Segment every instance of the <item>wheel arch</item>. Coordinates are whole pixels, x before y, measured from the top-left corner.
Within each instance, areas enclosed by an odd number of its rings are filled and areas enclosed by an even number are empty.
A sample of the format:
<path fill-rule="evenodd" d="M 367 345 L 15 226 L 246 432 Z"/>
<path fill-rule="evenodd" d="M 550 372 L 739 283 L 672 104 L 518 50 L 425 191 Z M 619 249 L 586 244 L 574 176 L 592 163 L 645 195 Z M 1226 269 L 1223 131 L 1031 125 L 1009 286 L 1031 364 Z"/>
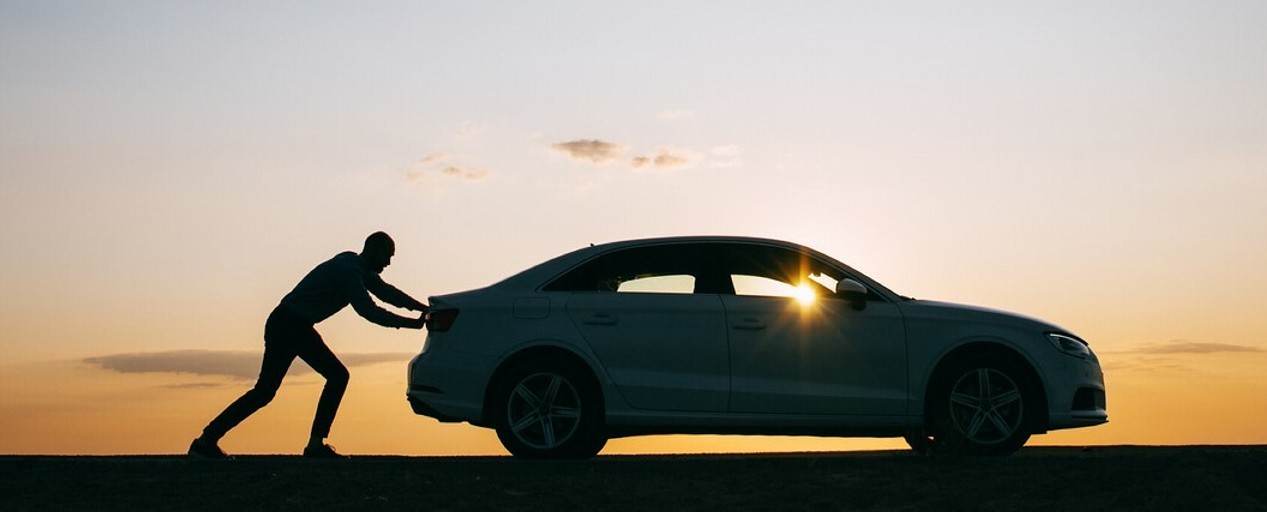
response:
<path fill-rule="evenodd" d="M 925 423 L 929 421 L 933 414 L 930 396 L 935 396 L 934 388 L 945 381 L 946 373 L 960 362 L 969 359 L 985 357 L 995 357 L 1007 362 L 1021 373 L 1021 377 L 1032 387 L 1033 398 L 1037 400 L 1036 414 L 1030 418 L 1029 430 L 1033 433 L 1046 433 L 1049 417 L 1049 409 L 1046 385 L 1033 362 L 1018 350 L 1002 342 L 993 340 L 978 340 L 962 344 L 949 351 L 938 360 L 924 385 L 923 403 L 922 410 Z"/>
<path fill-rule="evenodd" d="M 533 359 L 545 359 L 565 362 L 581 370 L 584 377 L 596 392 L 600 407 L 606 411 L 606 394 L 595 369 L 585 358 L 573 351 L 557 345 L 535 345 L 520 349 L 504 359 L 490 376 L 486 385 L 482 406 L 481 417 L 486 425 L 479 425 L 493 427 L 493 403 L 500 384 L 508 372 L 517 365 Z"/>

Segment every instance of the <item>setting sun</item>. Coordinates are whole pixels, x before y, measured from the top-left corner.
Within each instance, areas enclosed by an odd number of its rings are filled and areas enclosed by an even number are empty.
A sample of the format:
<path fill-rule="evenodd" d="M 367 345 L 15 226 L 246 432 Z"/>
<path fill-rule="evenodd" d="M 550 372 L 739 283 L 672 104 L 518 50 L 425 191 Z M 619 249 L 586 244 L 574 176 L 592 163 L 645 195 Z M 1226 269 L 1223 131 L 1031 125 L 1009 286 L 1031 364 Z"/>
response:
<path fill-rule="evenodd" d="M 817 295 L 809 284 L 803 283 L 794 288 L 794 298 L 803 306 L 808 306 L 815 302 Z"/>

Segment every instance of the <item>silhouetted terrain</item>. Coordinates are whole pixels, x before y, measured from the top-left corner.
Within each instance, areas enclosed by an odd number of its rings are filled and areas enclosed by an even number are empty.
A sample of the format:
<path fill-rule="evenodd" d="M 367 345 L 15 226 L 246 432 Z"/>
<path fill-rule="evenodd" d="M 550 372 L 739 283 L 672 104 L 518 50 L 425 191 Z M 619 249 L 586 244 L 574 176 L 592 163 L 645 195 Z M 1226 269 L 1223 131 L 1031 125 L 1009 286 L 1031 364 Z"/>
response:
<path fill-rule="evenodd" d="M 1007 458 L 924 457 L 908 452 L 880 452 L 685 456 L 607 456 L 585 461 L 524 461 L 503 457 L 358 457 L 342 461 L 314 461 L 288 456 L 245 456 L 232 461 L 189 461 L 182 457 L 0 457 L 0 504 L 7 510 L 133 510 L 137 509 L 196 510 L 412 509 L 417 510 L 728 510 L 732 509 L 833 510 L 1267 510 L 1267 446 L 1244 447 L 1153 447 L 1029 448 Z"/>

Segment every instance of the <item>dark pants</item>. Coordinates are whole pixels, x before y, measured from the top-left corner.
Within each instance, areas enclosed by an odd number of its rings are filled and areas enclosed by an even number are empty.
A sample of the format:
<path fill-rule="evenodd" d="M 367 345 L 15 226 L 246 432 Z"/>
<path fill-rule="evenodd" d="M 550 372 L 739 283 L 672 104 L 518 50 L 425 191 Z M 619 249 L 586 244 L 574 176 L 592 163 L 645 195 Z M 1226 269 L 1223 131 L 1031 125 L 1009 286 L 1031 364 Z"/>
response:
<path fill-rule="evenodd" d="M 270 314 L 265 327 L 265 348 L 259 377 L 254 387 L 231 404 L 204 429 L 203 437 L 210 440 L 216 440 L 273 399 L 292 361 L 297 356 L 326 379 L 318 404 L 311 432 L 312 436 L 319 438 L 327 437 L 348 382 L 349 374 L 346 368 L 330 350 L 312 324 L 291 314 L 280 305 Z"/>

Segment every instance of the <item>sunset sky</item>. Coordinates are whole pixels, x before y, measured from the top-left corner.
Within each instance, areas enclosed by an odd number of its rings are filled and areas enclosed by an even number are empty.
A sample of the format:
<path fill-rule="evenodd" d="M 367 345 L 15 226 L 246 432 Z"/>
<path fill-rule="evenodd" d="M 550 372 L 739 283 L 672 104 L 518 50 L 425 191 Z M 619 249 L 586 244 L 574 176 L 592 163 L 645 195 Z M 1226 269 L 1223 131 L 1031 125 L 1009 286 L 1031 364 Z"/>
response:
<path fill-rule="evenodd" d="M 0 454 L 181 453 L 212 417 L 254 382 L 267 313 L 311 267 L 382 229 L 394 235 L 398 253 L 383 278 L 419 299 L 484 286 L 553 256 L 593 243 L 653 236 L 712 234 L 761 236 L 796 241 L 832 255 L 905 295 L 989 306 L 1045 318 L 1087 338 L 1106 366 L 1110 424 L 1035 437 L 1031 444 L 1267 444 L 1267 91 L 1267 1 L 1188 1 L 422 2 L 0 1 Z M 502 454 L 493 432 L 414 416 L 404 400 L 405 366 L 424 341 L 421 331 L 382 329 L 347 310 L 317 327 L 353 375 L 329 442 L 351 454 Z M 221 441 L 229 453 L 298 453 L 307 435 L 321 380 L 297 361 L 276 400 Z M 604 453 L 863 449 L 903 447 L 902 441 L 784 437 L 671 436 L 613 440 Z"/>

